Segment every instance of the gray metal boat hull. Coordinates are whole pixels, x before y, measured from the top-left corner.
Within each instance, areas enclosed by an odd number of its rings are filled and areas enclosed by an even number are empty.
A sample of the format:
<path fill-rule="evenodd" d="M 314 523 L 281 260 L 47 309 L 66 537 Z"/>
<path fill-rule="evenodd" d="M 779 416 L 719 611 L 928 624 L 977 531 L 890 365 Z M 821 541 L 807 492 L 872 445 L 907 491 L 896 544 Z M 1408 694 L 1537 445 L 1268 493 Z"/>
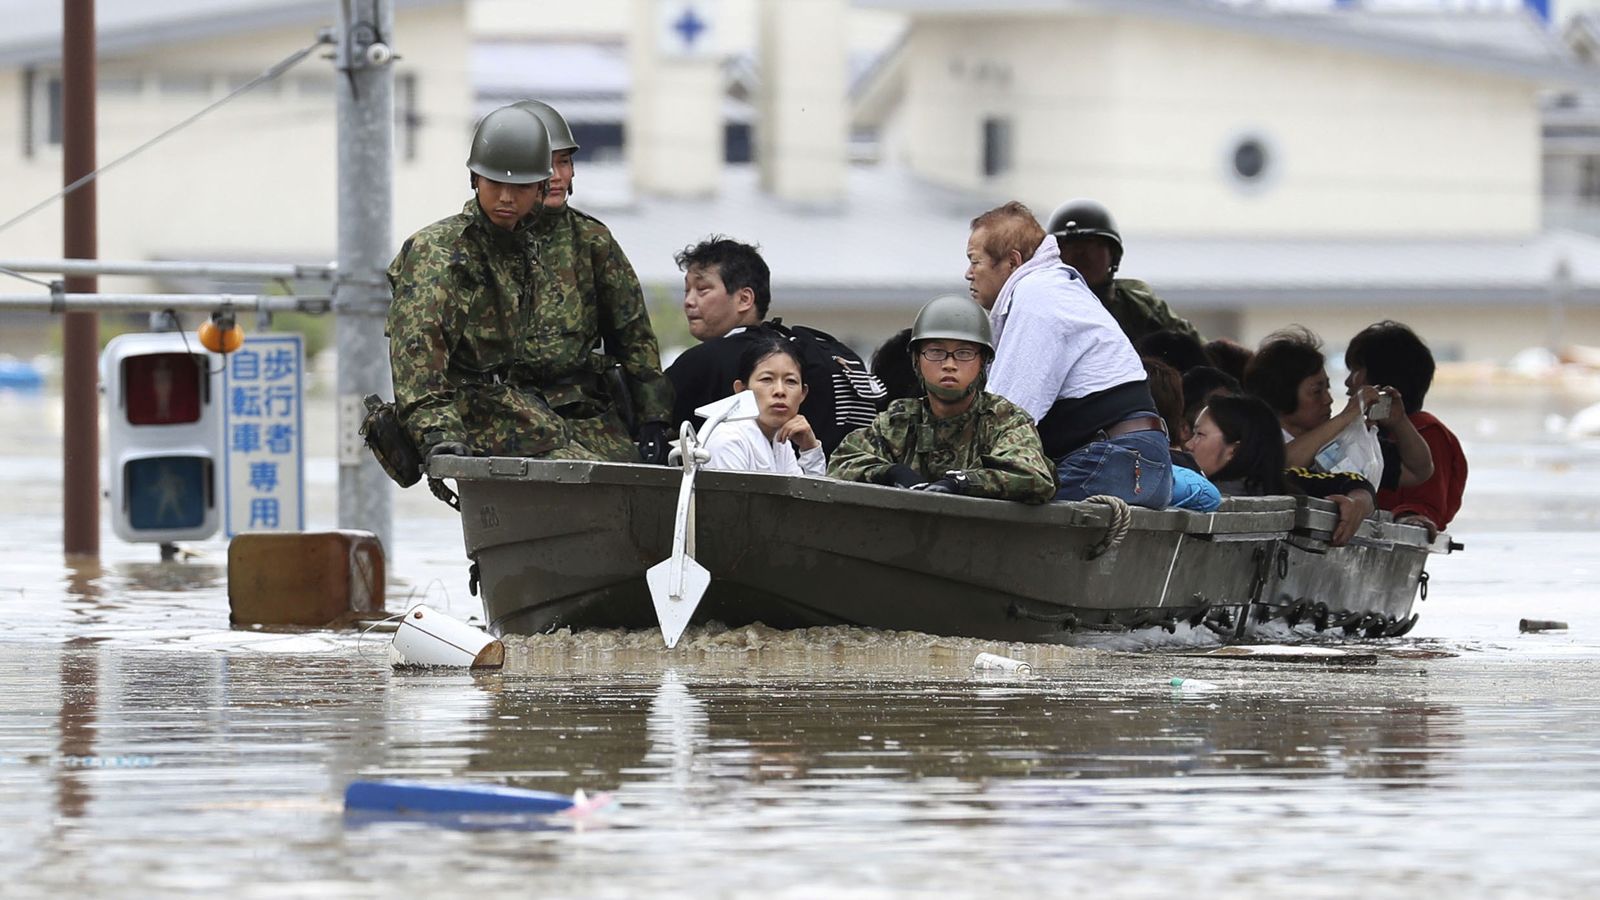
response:
<path fill-rule="evenodd" d="M 1031 506 L 797 477 L 702 471 L 697 477 L 694 555 L 714 579 L 692 620 L 789 628 L 841 625 L 1015 641 L 1069 643 L 1085 632 L 1201 623 L 1228 637 L 1244 636 L 1255 623 L 1290 616 L 1329 628 L 1359 619 L 1367 632 L 1405 619 L 1429 549 L 1419 529 L 1370 522 L 1351 548 L 1326 547 L 1331 508 L 1292 498 L 1239 498 L 1212 514 L 1133 509 L 1133 523 L 1122 539 L 1096 558 L 1088 558 L 1111 524 L 1111 510 L 1097 503 L 1066 503 Z M 506 459 L 436 460 L 434 473 L 457 481 L 465 540 L 491 629 L 499 633 L 542 633 L 564 628 L 654 628 L 657 622 L 643 573 L 669 554 L 680 471 L 641 465 Z"/>

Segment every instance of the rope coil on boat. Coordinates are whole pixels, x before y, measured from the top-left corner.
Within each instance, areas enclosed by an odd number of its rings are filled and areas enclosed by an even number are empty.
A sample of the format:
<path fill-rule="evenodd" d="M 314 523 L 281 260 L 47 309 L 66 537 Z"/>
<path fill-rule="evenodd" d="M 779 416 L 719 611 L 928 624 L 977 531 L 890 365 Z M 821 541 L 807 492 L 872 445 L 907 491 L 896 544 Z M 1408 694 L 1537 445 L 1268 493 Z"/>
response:
<path fill-rule="evenodd" d="M 1131 510 L 1129 504 L 1121 498 L 1110 495 L 1095 495 L 1086 498 L 1085 502 L 1102 504 L 1110 507 L 1110 522 L 1105 535 L 1085 552 L 1083 559 L 1090 560 L 1098 558 L 1117 545 L 1124 538 L 1131 526 Z"/>

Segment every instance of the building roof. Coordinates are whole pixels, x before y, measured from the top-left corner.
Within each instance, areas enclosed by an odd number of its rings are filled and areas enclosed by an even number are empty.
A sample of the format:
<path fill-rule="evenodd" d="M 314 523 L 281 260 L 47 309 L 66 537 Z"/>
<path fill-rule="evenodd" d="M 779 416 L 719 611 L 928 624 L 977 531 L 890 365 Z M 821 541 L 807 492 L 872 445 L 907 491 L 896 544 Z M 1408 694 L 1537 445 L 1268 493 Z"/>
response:
<path fill-rule="evenodd" d="M 727 166 L 717 198 L 699 200 L 633 197 L 623 168 L 590 164 L 579 166 L 574 204 L 609 224 L 644 282 L 662 286 L 682 283 L 672 254 L 714 232 L 758 244 L 772 269 L 774 294 L 818 306 L 870 303 L 914 309 L 939 293 L 964 293 L 965 245 L 970 218 L 1004 199 L 932 186 L 892 166 L 852 168 L 847 207 L 833 212 L 798 207 L 760 191 L 754 166 Z M 1391 303 L 1544 303 L 1551 298 L 1558 268 L 1565 262 L 1569 280 L 1565 299 L 1574 304 L 1600 305 L 1600 239 L 1562 230 L 1519 237 L 1468 239 L 1371 239 L 1176 238 L 1139 234 L 1135 228 L 1124 234 L 1127 250 L 1123 274 L 1149 281 L 1162 296 L 1193 310 L 1338 302 Z"/>
<path fill-rule="evenodd" d="M 95 0 L 97 50 L 101 56 L 123 55 L 186 42 L 296 25 L 334 25 L 335 7 L 329 0 Z M 50 64 L 60 60 L 63 19 L 62 4 L 33 0 L 0 0 L 0 19 L 8 25 L 0 34 L 0 65 Z M 465 0 L 395 0 L 396 9 L 459 3 Z"/>
<path fill-rule="evenodd" d="M 1318 10 L 1290 9 L 1259 4 L 1235 5 L 1203 0 L 936 0 L 853 0 L 856 5 L 933 16 L 984 16 L 1086 12 L 1147 17 L 1442 66 L 1488 72 L 1541 83 L 1594 83 L 1595 71 L 1576 64 L 1560 41 L 1550 34 L 1533 14 L 1525 10 L 1386 11 L 1351 7 Z"/>
<path fill-rule="evenodd" d="M 633 82 L 627 46 L 622 41 L 512 39 L 474 41 L 469 51 L 470 79 L 476 90 L 475 113 L 480 116 L 503 104 L 534 97 L 554 104 L 570 123 L 621 123 L 627 119 L 627 97 Z M 747 123 L 755 119 L 753 105 L 733 94 L 739 74 L 727 71 L 729 90 L 722 103 L 724 121 Z"/>

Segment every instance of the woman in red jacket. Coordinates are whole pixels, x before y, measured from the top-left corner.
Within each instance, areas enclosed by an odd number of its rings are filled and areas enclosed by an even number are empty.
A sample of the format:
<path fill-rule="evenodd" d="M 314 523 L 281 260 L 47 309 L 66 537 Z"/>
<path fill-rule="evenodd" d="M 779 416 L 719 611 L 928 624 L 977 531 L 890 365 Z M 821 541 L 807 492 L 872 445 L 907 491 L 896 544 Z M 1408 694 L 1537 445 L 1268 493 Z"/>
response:
<path fill-rule="evenodd" d="M 1380 490 L 1377 497 L 1379 508 L 1391 511 L 1396 521 L 1423 526 L 1432 536 L 1449 525 L 1460 507 L 1469 468 L 1458 438 L 1433 415 L 1423 410 L 1423 402 L 1435 372 L 1435 361 L 1428 347 L 1407 325 L 1393 321 L 1383 321 L 1367 327 L 1350 340 L 1344 358 L 1350 373 L 1346 380 L 1347 390 L 1352 393 L 1369 384 L 1397 387 L 1404 404 L 1407 417 L 1430 447 L 1435 473 L 1419 485 Z"/>

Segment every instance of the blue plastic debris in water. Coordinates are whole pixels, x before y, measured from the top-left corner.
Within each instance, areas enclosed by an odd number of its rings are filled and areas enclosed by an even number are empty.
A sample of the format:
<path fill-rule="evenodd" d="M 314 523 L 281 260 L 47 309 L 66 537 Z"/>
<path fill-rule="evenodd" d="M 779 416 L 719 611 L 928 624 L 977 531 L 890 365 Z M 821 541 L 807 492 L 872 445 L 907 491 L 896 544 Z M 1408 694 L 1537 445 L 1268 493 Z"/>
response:
<path fill-rule="evenodd" d="M 31 364 L 14 360 L 0 359 L 0 389 L 10 389 L 22 392 L 32 392 L 41 390 L 43 386 L 43 377 L 39 370 Z"/>
<path fill-rule="evenodd" d="M 568 795 L 494 785 L 472 784 L 435 784 L 405 781 L 355 781 L 348 786 L 345 795 L 345 810 L 411 814 L 504 813 L 511 814 L 549 814 L 567 811 L 575 805 L 575 798 Z"/>

